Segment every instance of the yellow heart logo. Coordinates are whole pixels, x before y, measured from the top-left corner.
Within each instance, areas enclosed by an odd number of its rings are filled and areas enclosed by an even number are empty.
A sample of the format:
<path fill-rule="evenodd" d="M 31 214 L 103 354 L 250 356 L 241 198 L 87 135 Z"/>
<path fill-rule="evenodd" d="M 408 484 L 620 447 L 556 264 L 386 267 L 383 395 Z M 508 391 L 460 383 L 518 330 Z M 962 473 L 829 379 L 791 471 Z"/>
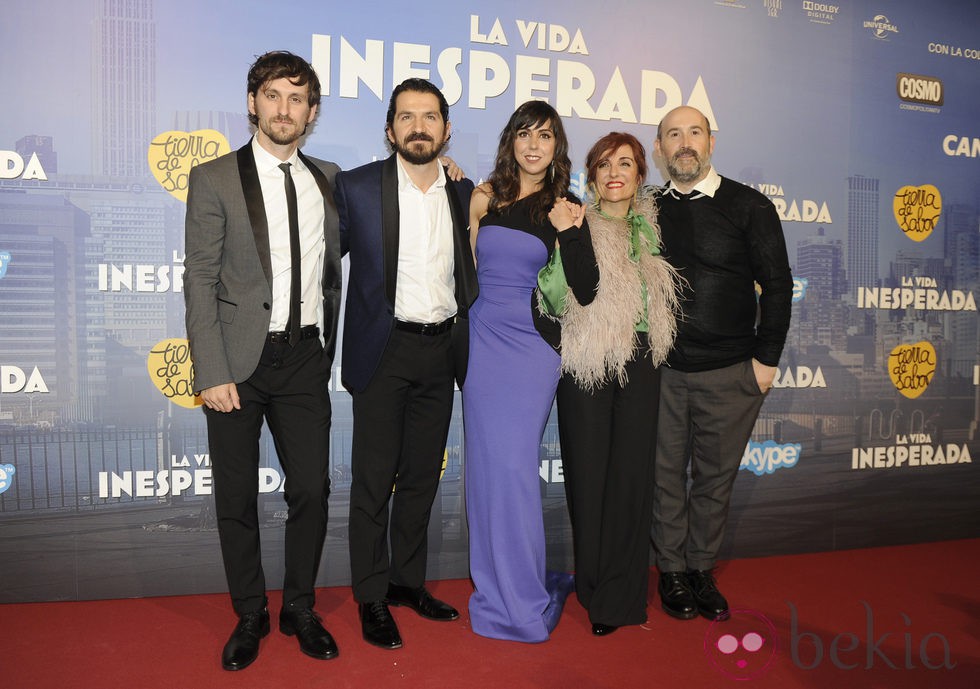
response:
<path fill-rule="evenodd" d="M 905 186 L 897 191 L 893 200 L 893 208 L 894 216 L 899 227 L 907 237 L 919 243 L 929 237 L 938 223 L 942 209 L 942 197 L 937 187 L 928 184 L 917 187 Z"/>
<path fill-rule="evenodd" d="M 161 186 L 174 197 L 186 203 L 189 172 L 192 167 L 230 152 L 230 147 L 224 135 L 213 129 L 204 129 L 191 132 L 177 131 L 168 131 L 155 136 L 148 149 L 148 163 L 153 175 Z"/>
<path fill-rule="evenodd" d="M 899 345 L 891 351 L 888 360 L 888 369 L 891 380 L 896 389 L 907 398 L 914 399 L 920 396 L 926 389 L 934 376 L 937 366 L 937 357 L 933 345 L 925 340 L 911 345 Z"/>
<path fill-rule="evenodd" d="M 158 390 L 173 403 L 186 408 L 194 408 L 202 404 L 201 398 L 193 394 L 194 372 L 188 341 L 182 338 L 170 338 L 157 343 L 150 352 L 147 359 L 147 367 L 151 380 Z"/>

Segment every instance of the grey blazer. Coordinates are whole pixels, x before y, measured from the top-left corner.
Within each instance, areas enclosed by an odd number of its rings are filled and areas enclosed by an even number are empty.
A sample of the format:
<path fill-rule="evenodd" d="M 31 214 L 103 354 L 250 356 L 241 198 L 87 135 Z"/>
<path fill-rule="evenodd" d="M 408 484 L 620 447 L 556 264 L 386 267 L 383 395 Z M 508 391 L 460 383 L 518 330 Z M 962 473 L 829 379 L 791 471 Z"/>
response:
<path fill-rule="evenodd" d="M 249 378 L 255 370 L 264 346 L 271 318 L 272 282 L 268 227 L 260 184 L 250 142 L 237 151 L 194 167 L 190 171 L 185 224 L 185 251 L 183 285 L 185 300 L 185 320 L 194 368 L 194 392 L 225 383 L 239 383 Z M 340 303 L 342 276 L 338 219 L 333 197 L 332 184 L 339 167 L 333 163 L 307 157 L 299 155 L 312 172 L 324 199 L 324 229 L 325 249 L 322 282 L 323 302 L 318 307 L 318 320 L 324 345 L 324 368 L 330 368 L 335 350 Z"/>

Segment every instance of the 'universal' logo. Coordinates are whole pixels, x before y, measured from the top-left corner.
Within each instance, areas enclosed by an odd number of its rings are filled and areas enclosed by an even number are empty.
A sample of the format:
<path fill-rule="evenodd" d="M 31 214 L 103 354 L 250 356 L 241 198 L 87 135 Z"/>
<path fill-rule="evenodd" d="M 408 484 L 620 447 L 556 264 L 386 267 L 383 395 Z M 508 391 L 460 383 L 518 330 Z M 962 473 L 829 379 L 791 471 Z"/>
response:
<path fill-rule="evenodd" d="M 900 99 L 907 102 L 929 105 L 940 106 L 944 104 L 944 89 L 942 81 L 935 77 L 904 73 L 897 73 L 897 93 Z"/>

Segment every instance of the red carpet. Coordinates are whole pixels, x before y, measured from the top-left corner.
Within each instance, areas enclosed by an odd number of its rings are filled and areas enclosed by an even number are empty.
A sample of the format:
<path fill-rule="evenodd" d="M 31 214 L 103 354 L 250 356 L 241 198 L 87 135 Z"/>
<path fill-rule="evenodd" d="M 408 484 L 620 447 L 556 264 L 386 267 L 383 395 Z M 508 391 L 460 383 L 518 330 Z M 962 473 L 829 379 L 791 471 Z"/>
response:
<path fill-rule="evenodd" d="M 661 612 L 657 598 L 651 597 L 648 625 L 621 629 L 608 638 L 593 638 L 585 613 L 573 598 L 551 640 L 538 646 L 486 640 L 470 633 L 465 613 L 469 581 L 432 582 L 431 590 L 463 611 L 463 620 L 452 623 L 427 622 L 402 607 L 393 609 L 406 645 L 399 651 L 382 651 L 361 641 L 355 606 L 347 588 L 319 589 L 317 608 L 341 648 L 338 660 L 316 661 L 300 654 L 296 642 L 275 630 L 264 640 L 258 661 L 241 673 L 220 670 L 219 651 L 235 623 L 225 594 L 107 601 L 0 605 L 0 685 L 8 689 L 80 688 L 84 689 L 263 688 L 456 688 L 569 689 L 653 687 L 714 688 L 718 687 L 899 689 L 980 688 L 980 539 L 874 549 L 730 561 L 720 567 L 719 580 L 733 607 L 733 620 L 712 626 L 707 620 L 675 621 Z M 739 644 L 756 640 L 763 647 L 751 653 Z M 740 647 L 729 656 L 718 651 L 718 644 Z M 273 593 L 269 609 L 275 617 L 280 599 Z"/>

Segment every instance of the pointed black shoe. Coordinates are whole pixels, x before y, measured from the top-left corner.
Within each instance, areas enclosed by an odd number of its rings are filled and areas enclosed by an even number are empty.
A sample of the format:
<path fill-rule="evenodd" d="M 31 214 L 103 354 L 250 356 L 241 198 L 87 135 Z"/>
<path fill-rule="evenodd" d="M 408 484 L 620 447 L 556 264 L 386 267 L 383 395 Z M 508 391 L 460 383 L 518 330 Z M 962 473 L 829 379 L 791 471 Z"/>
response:
<path fill-rule="evenodd" d="M 359 604 L 359 613 L 362 629 L 363 638 L 370 644 L 386 649 L 397 649 L 402 647 L 402 641 L 396 625 L 387 605 L 383 600 Z"/>
<path fill-rule="evenodd" d="M 322 626 L 319 616 L 310 608 L 295 610 L 283 609 L 280 614 L 279 623 L 279 628 L 282 633 L 288 636 L 296 635 L 301 651 L 308 656 L 318 659 L 327 660 L 337 657 L 339 653 L 338 647 L 329 632 Z"/>
<path fill-rule="evenodd" d="M 592 634 L 596 636 L 607 636 L 615 632 L 618 628 L 617 626 L 601 624 L 602 623 L 592 623 Z"/>
<path fill-rule="evenodd" d="M 727 601 L 718 589 L 711 570 L 692 570 L 687 575 L 694 597 L 698 612 L 704 617 L 713 621 L 727 620 L 730 616 L 729 605 Z"/>
<path fill-rule="evenodd" d="M 665 572 L 660 574 L 658 588 L 660 594 L 662 609 L 669 615 L 677 619 L 684 620 L 692 619 L 697 616 L 698 612 L 697 604 L 687 575 L 683 572 Z"/>
<path fill-rule="evenodd" d="M 268 610 L 263 610 L 243 614 L 223 649 L 221 659 L 222 669 L 230 671 L 236 671 L 246 668 L 257 658 L 261 639 L 270 633 L 270 624 Z"/>
<path fill-rule="evenodd" d="M 417 588 L 389 584 L 385 602 L 390 605 L 409 607 L 422 617 L 427 619 L 441 621 L 449 621 L 456 620 L 459 616 L 458 611 L 448 604 L 433 597 L 424 586 Z"/>

